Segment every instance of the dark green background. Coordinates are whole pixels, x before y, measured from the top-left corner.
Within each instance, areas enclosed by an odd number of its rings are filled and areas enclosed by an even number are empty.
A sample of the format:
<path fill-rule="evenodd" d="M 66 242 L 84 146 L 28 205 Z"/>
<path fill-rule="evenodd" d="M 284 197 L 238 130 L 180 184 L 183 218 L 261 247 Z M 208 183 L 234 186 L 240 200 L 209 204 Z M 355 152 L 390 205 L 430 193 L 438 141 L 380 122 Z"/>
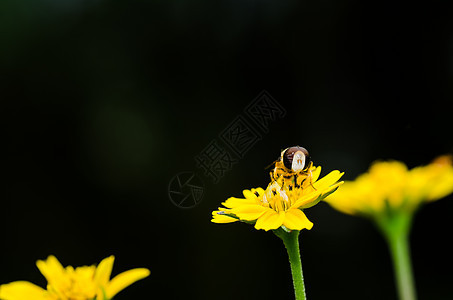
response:
<path fill-rule="evenodd" d="M 93 1 L 71 0 L 20 1 L 6 0 L 0 2 L 0 83 L 4 157 L 2 167 L 0 283 L 26 279 L 44 286 L 45 281 L 33 263 L 54 253 L 64 265 L 94 264 L 110 254 L 116 255 L 114 274 L 136 267 L 149 267 L 151 276 L 120 293 L 116 299 L 292 299 L 292 284 L 285 250 L 277 237 L 244 224 L 218 225 L 210 223 L 211 211 L 229 196 L 240 196 L 242 189 L 268 185 L 266 166 L 278 156 L 280 149 L 297 144 L 308 148 L 316 165 L 322 165 L 324 174 L 336 168 L 346 173 L 344 179 L 353 179 L 377 159 L 399 159 L 414 167 L 453 150 L 451 111 L 453 68 L 452 4 L 445 0 L 426 3 L 391 1 L 180 1 Z M 309 299 L 396 299 L 389 254 L 382 239 L 368 221 L 340 214 L 323 203 L 306 212 L 315 228 L 301 233 L 302 260 Z M 420 299 L 448 299 L 452 297 L 451 224 L 453 196 L 426 206 L 415 218 L 412 239 L 414 271 Z M 288 111 L 285 117 L 270 124 L 268 133 L 215 185 L 196 167 L 194 158 L 265 88 Z M 172 205 L 167 194 L 168 181 L 180 171 L 198 171 L 206 186 L 202 204 L 185 211 Z"/>

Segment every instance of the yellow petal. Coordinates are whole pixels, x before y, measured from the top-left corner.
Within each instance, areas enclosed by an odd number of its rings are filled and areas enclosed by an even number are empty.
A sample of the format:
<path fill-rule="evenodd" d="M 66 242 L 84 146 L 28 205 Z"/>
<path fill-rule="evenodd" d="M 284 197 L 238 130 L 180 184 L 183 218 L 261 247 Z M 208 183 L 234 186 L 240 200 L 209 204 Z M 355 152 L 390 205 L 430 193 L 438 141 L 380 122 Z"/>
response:
<path fill-rule="evenodd" d="M 95 284 L 99 286 L 105 287 L 108 283 L 110 278 L 114 262 L 114 257 L 113 255 L 106 258 L 101 261 L 96 269 L 94 277 Z"/>
<path fill-rule="evenodd" d="M 321 192 L 325 191 L 325 189 L 323 190 L 319 190 L 315 192 L 310 193 L 302 196 L 301 198 L 297 199 L 295 203 L 290 207 L 294 208 L 298 208 L 304 206 L 317 200 L 318 198 L 321 194 Z"/>
<path fill-rule="evenodd" d="M 331 186 L 319 191 L 320 193 L 320 195 L 316 198 L 305 203 L 301 203 L 297 208 L 304 209 L 312 207 L 317 204 L 321 201 L 324 201 L 326 197 L 327 197 L 333 193 L 338 189 L 338 187 L 344 183 L 342 180 L 341 182 L 337 182 L 337 183 Z"/>
<path fill-rule="evenodd" d="M 319 178 L 321 171 L 321 166 L 319 166 L 315 168 L 312 172 L 312 180 L 313 182 L 317 181 L 318 177 Z"/>
<path fill-rule="evenodd" d="M 233 209 L 230 211 L 242 220 L 250 221 L 255 220 L 262 216 L 266 211 L 270 210 L 270 208 L 262 206 L 258 204 L 254 204 L 256 205 L 244 205 Z"/>
<path fill-rule="evenodd" d="M 253 204 L 257 201 L 248 199 L 231 197 L 221 204 L 228 208 L 233 208 L 238 206 L 250 204 Z"/>
<path fill-rule="evenodd" d="M 244 190 L 243 193 L 244 197 L 248 200 L 255 200 L 257 197 L 252 191 L 248 190 Z"/>
<path fill-rule="evenodd" d="M 373 183 L 369 180 L 369 176 L 361 175 L 354 181 L 348 181 L 344 182 L 343 186 L 330 196 L 326 200 L 332 207 L 344 213 L 353 215 L 359 213 L 367 214 L 370 211 L 380 211 L 380 206 L 385 205 L 385 200 L 380 193 L 377 193 Z"/>
<path fill-rule="evenodd" d="M 230 211 L 230 209 L 226 209 L 226 208 L 219 207 L 218 210 L 213 211 L 212 214 L 213 217 L 220 213 L 221 214 L 223 213 L 221 212 L 226 212 Z"/>
<path fill-rule="evenodd" d="M 259 195 L 263 195 L 265 192 L 265 190 L 263 188 L 259 187 L 255 189 L 252 189 L 252 192 L 255 193 L 255 191 L 258 192 Z"/>
<path fill-rule="evenodd" d="M 428 201 L 431 201 L 440 199 L 452 193 L 453 191 L 453 171 L 451 168 L 445 172 L 440 176 L 438 176 L 437 181 L 433 183 L 427 195 Z"/>
<path fill-rule="evenodd" d="M 342 177 L 344 173 L 337 170 L 334 170 L 313 184 L 314 186 L 317 190 L 325 188 L 330 186 L 334 184 Z"/>
<path fill-rule="evenodd" d="M 138 268 L 129 270 L 122 273 L 113 278 L 109 284 L 106 289 L 106 294 L 109 299 L 113 298 L 116 294 L 130 285 L 137 281 L 147 277 L 150 273 L 149 269 L 143 268 Z"/>
<path fill-rule="evenodd" d="M 305 214 L 300 210 L 298 209 L 289 209 L 286 213 L 283 223 L 284 226 L 291 230 L 299 230 L 306 229 L 310 230 L 313 226 L 313 222 L 309 221 Z"/>
<path fill-rule="evenodd" d="M 282 224 L 285 217 L 285 213 L 286 212 L 282 211 L 278 213 L 275 211 L 270 209 L 264 213 L 257 221 L 255 225 L 256 230 L 257 229 L 262 229 L 266 231 L 279 228 Z"/>
<path fill-rule="evenodd" d="M 26 281 L 18 281 L 7 284 L 0 285 L 0 299 L 5 300 L 45 300 L 46 291 L 40 287 Z"/>
<path fill-rule="evenodd" d="M 258 197 L 264 194 L 265 191 L 261 188 L 255 188 L 257 189 L 245 190 L 244 189 L 243 194 L 245 198 L 251 201 L 255 201 L 257 197 Z"/>
<path fill-rule="evenodd" d="M 47 259 L 46 261 L 40 260 L 37 261 L 36 264 L 38 268 L 43 275 L 47 280 L 49 282 L 56 280 L 58 280 L 62 278 L 65 272 L 64 268 L 63 267 L 56 257 L 52 255 L 50 255 Z"/>
<path fill-rule="evenodd" d="M 211 220 L 211 222 L 216 223 L 230 223 L 238 221 L 238 219 L 226 215 L 220 214 L 216 214 L 220 211 L 214 211 L 213 213 L 213 217 Z"/>

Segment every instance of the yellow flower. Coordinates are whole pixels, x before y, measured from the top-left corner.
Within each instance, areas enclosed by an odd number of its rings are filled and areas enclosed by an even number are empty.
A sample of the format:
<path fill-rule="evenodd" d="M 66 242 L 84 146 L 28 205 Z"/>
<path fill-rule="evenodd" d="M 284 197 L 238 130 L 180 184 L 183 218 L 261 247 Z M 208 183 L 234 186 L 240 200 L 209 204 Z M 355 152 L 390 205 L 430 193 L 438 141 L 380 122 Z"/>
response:
<path fill-rule="evenodd" d="M 0 286 L 0 299 L 5 300 L 90 300 L 94 299 L 98 300 L 111 299 L 119 292 L 133 283 L 148 276 L 150 273 L 148 269 L 142 268 L 133 269 L 122 273 L 110 280 L 110 277 L 114 261 L 114 256 L 107 257 L 97 266 L 85 266 L 74 268 L 71 266 L 64 268 L 54 256 L 49 256 L 46 261 L 38 260 L 36 264 L 38 268 L 47 280 L 47 290 L 26 281 L 18 281 L 6 284 Z"/>
<path fill-rule="evenodd" d="M 437 200 L 444 197 L 453 192 L 453 169 L 450 156 L 441 156 L 428 165 L 414 168 L 409 170 L 404 163 L 397 161 L 382 161 L 373 163 L 368 172 L 357 177 L 355 181 L 346 181 L 340 190 L 327 200 L 329 204 L 338 210 L 350 214 L 359 214 L 371 216 L 377 215 L 388 209 L 412 212 L 424 202 Z"/>
<path fill-rule="evenodd" d="M 220 207 L 212 213 L 212 222 L 217 223 L 229 223 L 237 221 L 241 221 L 254 224 L 256 229 L 273 230 L 282 227 L 289 230 L 294 230 L 311 229 L 313 225 L 304 214 L 303 210 L 313 206 L 335 191 L 342 182 L 337 182 L 343 174 L 338 171 L 333 171 L 324 177 L 318 180 L 321 171 L 321 167 L 312 167 L 311 172 L 307 176 L 294 178 L 295 184 L 288 184 L 288 179 L 284 179 L 283 177 L 279 180 L 271 182 L 266 190 L 259 188 L 243 191 L 244 198 L 238 198 L 232 197 L 222 203 L 226 207 Z"/>

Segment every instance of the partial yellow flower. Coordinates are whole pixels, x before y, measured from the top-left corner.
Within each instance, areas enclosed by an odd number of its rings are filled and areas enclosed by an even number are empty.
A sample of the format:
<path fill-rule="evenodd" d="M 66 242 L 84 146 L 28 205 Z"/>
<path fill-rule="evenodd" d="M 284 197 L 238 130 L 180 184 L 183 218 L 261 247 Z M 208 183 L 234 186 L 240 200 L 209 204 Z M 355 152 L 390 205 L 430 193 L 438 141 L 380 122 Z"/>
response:
<path fill-rule="evenodd" d="M 7 284 L 0 285 L 0 299 L 4 300 L 105 300 L 111 299 L 119 292 L 133 283 L 150 275 L 149 269 L 143 268 L 133 269 L 122 273 L 110 280 L 112 270 L 114 261 L 114 256 L 107 257 L 97 266 L 83 266 L 75 268 L 68 266 L 65 269 L 54 256 L 49 256 L 46 261 L 38 260 L 36 264 L 38 268 L 47 280 L 47 290 L 26 281 L 18 281 Z"/>
<path fill-rule="evenodd" d="M 350 214 L 359 214 L 373 216 L 380 213 L 389 208 L 390 209 L 412 212 L 424 202 L 437 200 L 442 198 L 453 192 L 453 170 L 451 156 L 441 156 L 428 165 L 414 168 L 409 170 L 404 163 L 397 161 L 381 161 L 373 163 L 368 172 L 359 176 L 353 181 L 346 181 L 340 190 L 326 201 L 332 206 L 338 210 Z"/>
<path fill-rule="evenodd" d="M 232 197 L 222 203 L 225 207 L 220 207 L 212 213 L 212 222 L 217 223 L 229 223 L 237 221 L 241 221 L 254 224 L 256 229 L 271 230 L 277 229 L 281 227 L 291 230 L 311 229 L 313 224 L 306 216 L 302 210 L 313 206 L 335 191 L 342 183 L 337 181 L 344 175 L 336 170 L 318 180 L 321 171 L 321 167 L 313 167 L 308 177 L 294 179 L 294 184 L 288 184 L 288 179 L 281 178 L 281 180 L 271 182 L 266 189 L 258 188 L 243 191 L 244 198 L 238 198 Z"/>

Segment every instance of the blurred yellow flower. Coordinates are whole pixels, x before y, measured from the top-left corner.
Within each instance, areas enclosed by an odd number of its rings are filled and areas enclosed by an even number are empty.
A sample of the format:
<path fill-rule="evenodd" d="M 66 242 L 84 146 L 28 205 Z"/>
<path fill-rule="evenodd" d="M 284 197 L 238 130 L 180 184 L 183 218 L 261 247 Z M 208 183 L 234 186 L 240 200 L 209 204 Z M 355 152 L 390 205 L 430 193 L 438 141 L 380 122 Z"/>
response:
<path fill-rule="evenodd" d="M 294 185 L 288 185 L 283 177 L 279 180 L 271 182 L 266 190 L 259 188 L 243 191 L 244 198 L 238 198 L 232 197 L 222 203 L 225 207 L 220 207 L 212 213 L 212 222 L 217 223 L 229 223 L 239 221 L 255 224 L 255 229 L 272 230 L 283 227 L 289 230 L 294 230 L 311 229 L 313 225 L 304 214 L 303 209 L 312 207 L 332 193 L 343 183 L 339 181 L 343 174 L 336 170 L 331 172 L 324 177 L 318 180 L 321 171 L 321 167 L 312 167 L 310 174 L 312 180 L 302 180 L 307 178 L 307 176 L 297 177 Z"/>
<path fill-rule="evenodd" d="M 412 212 L 416 209 L 424 202 L 437 200 L 444 197 L 453 192 L 453 169 L 451 156 L 441 156 L 428 165 L 414 168 L 409 170 L 404 163 L 397 161 L 381 161 L 373 163 L 368 172 L 357 177 L 355 181 L 346 181 L 340 190 L 326 201 L 332 206 L 338 210 L 350 214 L 361 214 L 367 216 L 376 216 L 388 209 L 402 211 Z"/>
<path fill-rule="evenodd" d="M 436 158 L 432 163 L 425 166 L 420 166 L 409 170 L 404 163 L 397 161 L 382 161 L 373 163 L 368 172 L 357 177 L 355 181 L 346 181 L 340 190 L 326 201 L 332 206 L 343 213 L 363 215 L 370 218 L 376 225 L 385 238 L 391 254 L 395 273 L 395 279 L 400 300 L 416 300 L 416 292 L 410 256 L 409 236 L 414 212 L 425 202 L 437 200 L 444 197 L 453 192 L 453 169 L 451 156 L 447 155 Z"/>
<path fill-rule="evenodd" d="M 85 266 L 74 268 L 71 266 L 64 268 L 54 256 L 49 256 L 46 261 L 38 260 L 36 264 L 38 268 L 47 280 L 47 290 L 26 281 L 18 281 L 6 284 L 0 286 L 0 299 L 5 300 L 101 300 L 112 299 L 119 292 L 135 282 L 146 277 L 150 274 L 149 270 L 145 268 L 139 268 L 130 270 L 122 273 L 110 280 L 110 277 L 114 261 L 114 256 L 107 257 L 97 266 Z"/>

